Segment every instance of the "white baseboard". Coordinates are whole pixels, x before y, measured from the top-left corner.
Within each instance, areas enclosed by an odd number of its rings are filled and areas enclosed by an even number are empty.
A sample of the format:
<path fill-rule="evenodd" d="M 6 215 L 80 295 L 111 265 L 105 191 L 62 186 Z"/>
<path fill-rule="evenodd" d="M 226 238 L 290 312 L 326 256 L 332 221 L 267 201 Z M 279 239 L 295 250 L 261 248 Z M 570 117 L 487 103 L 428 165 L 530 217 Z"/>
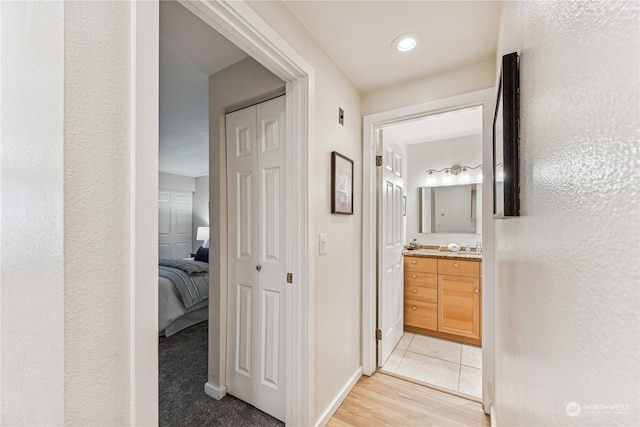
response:
<path fill-rule="evenodd" d="M 363 370 L 362 366 L 360 366 L 341 391 L 335 398 L 332 402 L 324 412 L 315 424 L 315 427 L 322 427 L 326 425 L 345 399 L 356 384 L 363 374 Z"/>
<path fill-rule="evenodd" d="M 490 426 L 493 427 L 497 427 L 497 423 L 495 413 L 495 408 L 493 404 L 492 405 L 491 403 L 489 412 L 490 418 Z"/>
<path fill-rule="evenodd" d="M 225 395 L 226 397 L 227 391 L 226 386 L 219 388 L 215 386 L 211 383 L 207 382 L 204 387 L 204 392 L 208 395 L 212 397 L 217 400 L 221 400 Z"/>

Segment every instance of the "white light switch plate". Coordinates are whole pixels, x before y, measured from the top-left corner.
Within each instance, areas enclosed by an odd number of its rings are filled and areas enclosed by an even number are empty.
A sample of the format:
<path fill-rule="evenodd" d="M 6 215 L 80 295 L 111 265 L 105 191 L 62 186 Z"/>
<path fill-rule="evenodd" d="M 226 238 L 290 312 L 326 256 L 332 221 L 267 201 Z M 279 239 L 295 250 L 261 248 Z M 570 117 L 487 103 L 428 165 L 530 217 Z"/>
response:
<path fill-rule="evenodd" d="M 325 233 L 321 233 L 320 235 L 319 233 L 319 254 L 322 255 L 326 254 L 327 236 Z"/>

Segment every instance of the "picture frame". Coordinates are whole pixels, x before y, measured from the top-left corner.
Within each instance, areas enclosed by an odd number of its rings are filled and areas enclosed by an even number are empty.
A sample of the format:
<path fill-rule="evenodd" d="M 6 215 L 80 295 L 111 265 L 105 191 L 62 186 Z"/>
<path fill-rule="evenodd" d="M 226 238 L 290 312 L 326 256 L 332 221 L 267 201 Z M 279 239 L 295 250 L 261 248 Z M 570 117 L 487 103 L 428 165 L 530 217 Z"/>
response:
<path fill-rule="evenodd" d="M 335 151 L 331 152 L 331 213 L 336 214 L 353 215 L 353 195 L 354 161 Z"/>
<path fill-rule="evenodd" d="M 493 211 L 495 219 L 520 216 L 519 177 L 519 65 L 517 52 L 513 52 L 502 57 L 502 65 L 493 124 L 493 184 L 494 196 Z"/>

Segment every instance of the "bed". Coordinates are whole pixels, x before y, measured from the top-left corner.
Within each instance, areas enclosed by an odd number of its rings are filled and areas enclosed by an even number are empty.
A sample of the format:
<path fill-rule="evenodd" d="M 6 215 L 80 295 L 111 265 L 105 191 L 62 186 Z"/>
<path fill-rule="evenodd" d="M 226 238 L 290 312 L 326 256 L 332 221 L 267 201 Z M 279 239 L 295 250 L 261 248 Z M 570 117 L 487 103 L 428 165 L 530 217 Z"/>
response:
<path fill-rule="evenodd" d="M 170 336 L 194 324 L 207 320 L 208 316 L 209 286 L 209 266 L 207 262 L 197 261 L 159 259 L 159 335 Z"/>

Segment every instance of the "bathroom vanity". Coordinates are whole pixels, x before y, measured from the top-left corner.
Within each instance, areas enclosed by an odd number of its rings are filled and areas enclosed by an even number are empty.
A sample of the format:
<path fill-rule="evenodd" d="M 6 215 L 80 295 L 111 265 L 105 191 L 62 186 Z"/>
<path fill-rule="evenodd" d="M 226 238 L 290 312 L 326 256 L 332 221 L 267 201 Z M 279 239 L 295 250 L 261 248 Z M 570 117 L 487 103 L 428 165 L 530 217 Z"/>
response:
<path fill-rule="evenodd" d="M 474 252 L 442 252 L 435 249 L 404 250 L 404 330 L 444 338 L 481 346 L 481 324 L 482 260 L 481 255 Z"/>

